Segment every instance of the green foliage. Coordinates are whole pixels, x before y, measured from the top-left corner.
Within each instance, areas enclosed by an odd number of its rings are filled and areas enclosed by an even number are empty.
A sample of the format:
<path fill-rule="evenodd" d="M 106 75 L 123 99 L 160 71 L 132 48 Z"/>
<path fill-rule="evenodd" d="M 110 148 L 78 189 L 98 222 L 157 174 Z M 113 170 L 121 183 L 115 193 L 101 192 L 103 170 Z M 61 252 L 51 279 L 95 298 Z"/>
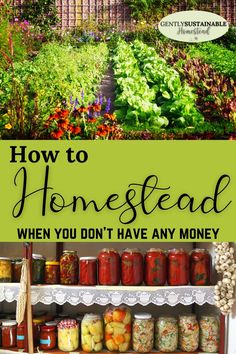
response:
<path fill-rule="evenodd" d="M 21 131 L 21 134 L 36 134 L 35 129 L 39 129 L 52 111 L 64 99 L 71 96 L 76 97 L 80 94 L 82 89 L 85 93 L 87 100 L 91 102 L 94 99 L 97 86 L 101 82 L 101 77 L 107 65 L 108 51 L 106 44 L 100 44 L 97 46 L 87 45 L 76 50 L 71 47 L 67 47 L 52 43 L 44 46 L 37 57 L 32 62 L 28 61 L 14 64 L 14 71 L 2 72 L 0 78 L 0 89 L 2 93 L 0 101 L 0 113 L 8 118 L 8 122 L 12 125 L 16 132 Z M 24 126 L 21 130 L 19 127 L 23 119 Z M 17 102 L 14 98 L 18 98 Z"/>
<path fill-rule="evenodd" d="M 23 7 L 21 15 L 22 20 L 27 20 L 33 25 L 40 28 L 44 31 L 50 30 L 51 26 L 55 26 L 58 22 L 59 20 L 57 16 L 57 10 L 55 0 L 28 0 L 24 6 Z"/>
<path fill-rule="evenodd" d="M 211 65 L 217 71 L 236 80 L 236 57 L 234 52 L 229 50 L 225 48 L 220 45 L 209 42 L 201 44 L 192 46 L 189 48 L 189 53 L 192 58 L 197 57 L 201 58 L 207 63 Z"/>

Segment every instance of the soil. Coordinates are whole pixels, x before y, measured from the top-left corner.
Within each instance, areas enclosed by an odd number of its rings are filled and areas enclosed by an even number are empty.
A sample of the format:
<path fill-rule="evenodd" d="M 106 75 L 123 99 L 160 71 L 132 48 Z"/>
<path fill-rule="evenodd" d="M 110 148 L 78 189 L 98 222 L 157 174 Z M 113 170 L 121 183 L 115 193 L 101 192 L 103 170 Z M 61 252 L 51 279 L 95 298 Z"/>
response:
<path fill-rule="evenodd" d="M 116 85 L 115 84 L 114 74 L 111 63 L 106 73 L 103 78 L 103 79 L 99 88 L 99 94 L 102 94 L 103 97 L 106 97 L 106 99 L 110 98 L 111 100 L 111 112 L 113 112 L 115 108 L 114 106 L 115 96 L 115 89 Z"/>

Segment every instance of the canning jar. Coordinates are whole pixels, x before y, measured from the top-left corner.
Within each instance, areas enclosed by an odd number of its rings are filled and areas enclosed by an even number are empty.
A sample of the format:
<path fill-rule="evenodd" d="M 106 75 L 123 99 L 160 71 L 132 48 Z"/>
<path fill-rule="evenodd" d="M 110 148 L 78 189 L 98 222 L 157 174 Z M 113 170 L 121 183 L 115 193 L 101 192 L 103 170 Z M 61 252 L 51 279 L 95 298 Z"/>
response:
<path fill-rule="evenodd" d="M 103 340 L 104 336 L 103 329 L 103 323 L 102 318 L 100 315 L 96 314 L 86 314 L 83 318 L 81 324 L 81 346 L 84 352 L 98 352 L 102 350 L 103 346 Z"/>
<path fill-rule="evenodd" d="M 15 282 L 20 282 L 21 275 L 21 271 L 23 262 L 22 258 L 17 258 L 12 260 L 12 281 Z"/>
<path fill-rule="evenodd" d="M 177 320 L 175 317 L 167 316 L 163 316 L 158 318 L 155 325 L 155 348 L 160 351 L 163 352 L 174 352 L 177 350 L 178 344 L 178 325 Z"/>
<path fill-rule="evenodd" d="M 46 261 L 45 264 L 45 284 L 59 284 L 60 280 L 60 263 L 56 261 Z"/>
<path fill-rule="evenodd" d="M 12 280 L 12 272 L 11 259 L 6 257 L 0 257 L 0 282 L 11 282 Z"/>
<path fill-rule="evenodd" d="M 167 265 L 167 261 L 165 251 L 164 251 L 160 249 L 150 248 L 146 253 L 144 259 L 144 280 L 146 285 L 153 286 L 161 286 L 165 284 L 166 282 Z"/>
<path fill-rule="evenodd" d="M 118 252 L 114 249 L 103 248 L 99 253 L 98 256 L 98 281 L 100 285 L 118 285 L 120 282 L 120 256 Z"/>
<path fill-rule="evenodd" d="M 77 252 L 75 251 L 69 251 L 65 250 L 60 258 L 60 283 L 66 285 L 77 285 L 78 283 L 78 259 Z"/>
<path fill-rule="evenodd" d="M 169 250 L 168 254 L 167 263 L 168 264 L 167 279 L 168 284 L 172 286 L 176 286 L 187 285 L 189 282 L 189 256 L 187 252 L 182 249 L 171 249 L 173 250 Z"/>
<path fill-rule="evenodd" d="M 32 284 L 43 284 L 44 282 L 45 261 L 45 258 L 40 254 L 32 254 Z"/>
<path fill-rule="evenodd" d="M 187 352 L 193 352 L 197 350 L 199 345 L 199 326 L 196 317 L 196 315 L 188 315 L 184 316 L 180 316 L 179 319 L 179 341 L 180 349 Z"/>
<path fill-rule="evenodd" d="M 121 258 L 121 279 L 122 285 L 130 286 L 137 285 L 141 285 L 143 281 L 143 256 L 141 252 L 137 249 L 128 249 L 128 248 L 123 251 Z"/>
<path fill-rule="evenodd" d="M 134 351 L 142 353 L 150 352 L 153 348 L 154 338 L 154 319 L 153 319 L 151 314 L 147 313 L 138 313 L 134 315 L 134 318 L 132 326 L 132 346 Z"/>
<path fill-rule="evenodd" d="M 8 320 L 6 321 L 2 321 L 2 346 L 3 348 L 7 348 L 16 347 L 16 338 L 17 322 L 12 320 Z"/>
<path fill-rule="evenodd" d="M 215 353 L 218 352 L 219 348 L 219 320 L 217 316 L 201 316 L 199 324 L 200 326 L 200 349 L 205 352 L 211 353 Z"/>
<path fill-rule="evenodd" d="M 50 350 L 55 348 L 56 346 L 56 327 L 54 326 L 41 326 L 40 333 L 40 340 L 39 349 L 42 350 Z"/>
<path fill-rule="evenodd" d="M 131 319 L 132 321 L 130 310 L 123 306 L 118 307 L 108 307 L 104 313 L 105 333 L 105 342 L 106 348 L 110 351 L 115 351 L 124 352 L 130 349 L 131 341 Z"/>
<path fill-rule="evenodd" d="M 211 256 L 207 250 L 203 249 L 194 249 L 190 254 L 190 283 L 193 285 L 210 285 L 211 271 Z"/>
<path fill-rule="evenodd" d="M 79 272 L 80 284 L 83 285 L 96 285 L 97 283 L 97 258 L 95 257 L 81 257 L 79 261 Z"/>
<path fill-rule="evenodd" d="M 17 329 L 17 335 L 16 339 L 17 343 L 17 348 L 20 349 L 24 349 L 24 337 L 25 339 L 24 332 L 24 323 L 20 323 L 22 324 L 18 324 Z"/>
<path fill-rule="evenodd" d="M 33 338 L 34 346 L 37 346 L 39 343 L 40 330 L 42 325 L 44 324 L 44 320 L 39 318 L 34 318 L 32 322 L 33 322 Z"/>
<path fill-rule="evenodd" d="M 77 349 L 79 345 L 79 337 L 78 324 L 76 320 L 72 319 L 64 319 L 58 323 L 58 348 L 63 351 L 73 351 Z"/>

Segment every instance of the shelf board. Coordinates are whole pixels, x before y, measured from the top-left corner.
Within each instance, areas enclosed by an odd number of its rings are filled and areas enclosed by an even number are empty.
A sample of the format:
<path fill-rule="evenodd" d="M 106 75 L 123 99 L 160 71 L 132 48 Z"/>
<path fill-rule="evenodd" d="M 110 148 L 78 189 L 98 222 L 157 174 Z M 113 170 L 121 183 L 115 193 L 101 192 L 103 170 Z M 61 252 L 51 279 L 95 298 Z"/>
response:
<path fill-rule="evenodd" d="M 31 299 L 32 305 L 36 305 L 38 303 L 42 303 L 47 305 L 55 303 L 59 305 L 62 305 L 66 303 L 73 305 L 83 304 L 87 306 L 94 304 L 105 306 L 109 304 L 116 306 L 123 304 L 130 306 L 138 304 L 145 306 L 149 304 L 153 304 L 159 306 L 165 305 L 176 306 L 177 304 L 190 305 L 194 303 L 201 305 L 206 303 L 214 305 L 214 286 L 163 286 L 159 287 L 151 286 L 84 286 L 78 285 L 74 286 L 58 285 L 33 285 L 31 288 Z M 19 289 L 19 283 L 0 283 L 0 302 L 3 301 L 12 302 L 17 300 Z"/>
<path fill-rule="evenodd" d="M 89 354 L 86 352 L 78 350 L 71 352 L 67 352 L 61 351 L 58 349 L 52 349 L 54 350 L 43 351 L 44 353 L 61 354 L 68 354 L 72 353 L 77 354 Z M 0 349 L 0 353 L 7 354 L 11 354 L 14 352 L 22 352 L 22 350 L 18 350 L 17 348 L 12 348 L 8 349 Z M 155 350 L 152 351 L 145 354 L 152 354 L 156 353 L 161 354 L 167 354 L 165 353 Z M 96 352 L 96 354 L 113 353 L 115 352 L 110 352 L 106 350 L 104 350 L 100 352 Z M 169 353 L 168 354 L 186 354 L 186 352 L 178 351 Z M 199 351 L 197 351 L 190 354 L 210 354 Z M 132 350 L 130 350 L 122 354 L 129 353 L 138 354 L 138 353 Z M 35 354 L 38 354 L 38 352 L 34 351 Z M 211 353 L 214 354 L 219 354 L 217 353 Z"/>

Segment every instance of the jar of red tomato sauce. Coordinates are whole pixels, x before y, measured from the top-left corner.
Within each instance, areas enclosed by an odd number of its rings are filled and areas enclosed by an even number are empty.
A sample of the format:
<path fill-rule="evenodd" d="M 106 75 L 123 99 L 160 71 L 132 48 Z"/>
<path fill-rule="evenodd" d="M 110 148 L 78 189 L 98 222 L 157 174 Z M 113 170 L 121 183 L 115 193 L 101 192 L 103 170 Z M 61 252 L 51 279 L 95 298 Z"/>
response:
<path fill-rule="evenodd" d="M 2 346 L 3 348 L 7 348 L 16 347 L 16 338 L 17 322 L 12 320 L 5 320 L 7 321 L 2 321 Z"/>
<path fill-rule="evenodd" d="M 54 326 L 42 326 L 40 330 L 40 342 L 39 349 L 42 350 L 50 350 L 55 348 L 56 346 L 56 327 Z"/>
<path fill-rule="evenodd" d="M 146 285 L 153 286 L 161 286 L 165 284 L 166 283 L 167 271 L 167 260 L 165 251 L 164 251 L 160 249 L 150 248 L 146 253 L 144 259 L 144 280 Z"/>
<path fill-rule="evenodd" d="M 139 249 L 128 249 L 128 248 L 123 251 L 121 258 L 121 279 L 122 285 L 127 285 L 125 286 L 132 285 L 141 285 L 143 281 L 143 256 Z"/>
<path fill-rule="evenodd" d="M 24 349 L 24 337 L 25 339 L 24 332 L 24 324 L 22 323 L 20 324 L 18 324 L 17 329 L 17 338 L 16 336 L 17 342 L 17 348 L 20 349 Z"/>
<path fill-rule="evenodd" d="M 177 286 L 186 285 L 189 283 L 189 256 L 187 252 L 185 250 L 181 249 L 171 249 L 173 250 L 169 250 L 167 259 L 168 269 L 167 281 L 169 285 L 173 286 Z"/>
<path fill-rule="evenodd" d="M 75 251 L 69 251 L 65 250 L 60 258 L 60 283 L 66 285 L 77 285 L 78 283 L 78 259 L 77 252 Z"/>
<path fill-rule="evenodd" d="M 194 249 L 190 254 L 190 281 L 191 285 L 210 285 L 211 271 L 211 265 L 212 263 L 211 256 L 207 250 L 205 249 Z"/>
<path fill-rule="evenodd" d="M 99 253 L 98 256 L 98 281 L 100 285 L 118 285 L 120 282 L 120 256 L 118 252 L 114 249 L 103 248 Z"/>
<path fill-rule="evenodd" d="M 80 272 L 79 270 L 80 276 L 79 275 L 80 280 L 80 284 L 83 285 L 96 285 L 97 283 L 97 258 L 95 257 L 81 257 L 79 261 L 79 266 Z"/>

